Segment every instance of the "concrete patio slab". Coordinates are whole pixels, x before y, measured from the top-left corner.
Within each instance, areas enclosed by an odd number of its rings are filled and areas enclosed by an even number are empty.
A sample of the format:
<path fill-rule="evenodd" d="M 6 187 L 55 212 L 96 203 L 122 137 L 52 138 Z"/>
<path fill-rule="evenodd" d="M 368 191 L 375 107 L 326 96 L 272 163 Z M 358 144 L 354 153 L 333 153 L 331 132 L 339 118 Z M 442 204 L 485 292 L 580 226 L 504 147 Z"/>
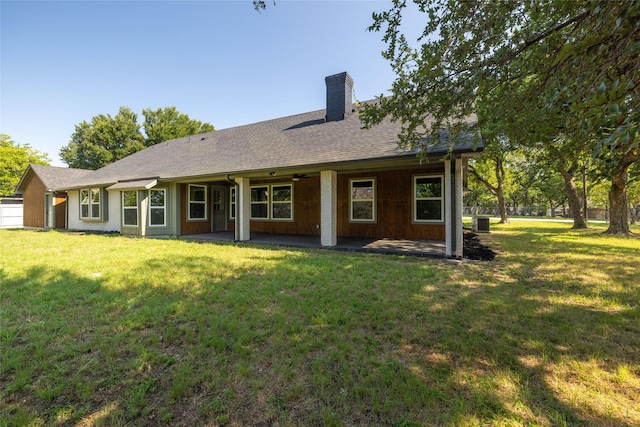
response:
<path fill-rule="evenodd" d="M 251 233 L 251 240 L 242 243 L 299 248 L 311 248 L 344 251 L 416 256 L 440 258 L 445 258 L 445 241 L 391 239 L 387 238 L 377 239 L 372 238 L 338 237 L 337 246 L 327 247 L 322 246 L 320 242 L 320 236 L 255 233 Z M 234 232 L 223 232 L 183 235 L 180 239 L 203 242 L 234 242 Z"/>

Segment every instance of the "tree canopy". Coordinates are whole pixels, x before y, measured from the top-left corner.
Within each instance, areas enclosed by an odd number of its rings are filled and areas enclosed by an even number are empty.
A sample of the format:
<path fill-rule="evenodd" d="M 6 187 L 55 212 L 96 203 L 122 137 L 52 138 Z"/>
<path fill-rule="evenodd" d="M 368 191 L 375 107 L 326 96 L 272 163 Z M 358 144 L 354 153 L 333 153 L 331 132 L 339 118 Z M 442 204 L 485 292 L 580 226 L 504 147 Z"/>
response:
<path fill-rule="evenodd" d="M 146 135 L 146 146 L 154 145 L 165 141 L 190 135 L 194 135 L 203 133 L 213 131 L 214 127 L 210 124 L 191 119 L 185 114 L 178 112 L 176 107 L 167 107 L 163 109 L 159 108 L 157 110 L 145 109 L 143 111 L 144 120 L 143 125 Z"/>
<path fill-rule="evenodd" d="M 50 165 L 50 160 L 47 154 L 34 149 L 27 144 L 22 145 L 17 143 L 7 134 L 0 133 L 0 196 L 10 196 L 14 194 L 16 187 L 29 164 L 37 164 Z"/>
<path fill-rule="evenodd" d="M 149 108 L 143 110 L 144 122 L 140 124 L 136 113 L 127 107 L 121 107 L 115 116 L 102 114 L 94 116 L 90 122 L 84 121 L 75 126 L 75 130 L 68 145 L 61 149 L 60 154 L 62 159 L 69 167 L 95 170 L 157 143 L 186 136 L 215 130 L 211 124 L 190 119 L 188 115 L 178 112 L 176 107 L 159 108 L 155 110 Z"/>
<path fill-rule="evenodd" d="M 628 232 L 626 197 L 629 168 L 640 160 L 638 133 L 640 95 L 640 0 L 595 1 L 533 0 L 492 2 L 444 0 L 413 0 L 420 12 L 424 13 L 426 25 L 419 39 L 414 43 L 403 34 L 402 16 L 407 6 L 406 0 L 395 0 L 388 11 L 374 14 L 370 30 L 382 32 L 388 48 L 383 52 L 397 76 L 389 97 L 380 96 L 378 104 L 365 105 L 361 116 L 367 126 L 375 125 L 388 115 L 404 124 L 400 140 L 403 145 L 416 146 L 445 127 L 455 132 L 464 129 L 466 118 L 475 113 L 480 103 L 487 117 L 501 117 L 505 136 L 519 144 L 539 143 L 552 146 L 561 138 L 577 146 L 587 147 L 600 170 L 611 179 L 611 232 Z M 427 128 L 424 124 L 428 119 L 433 124 Z M 480 120 L 476 127 L 488 125 Z"/>

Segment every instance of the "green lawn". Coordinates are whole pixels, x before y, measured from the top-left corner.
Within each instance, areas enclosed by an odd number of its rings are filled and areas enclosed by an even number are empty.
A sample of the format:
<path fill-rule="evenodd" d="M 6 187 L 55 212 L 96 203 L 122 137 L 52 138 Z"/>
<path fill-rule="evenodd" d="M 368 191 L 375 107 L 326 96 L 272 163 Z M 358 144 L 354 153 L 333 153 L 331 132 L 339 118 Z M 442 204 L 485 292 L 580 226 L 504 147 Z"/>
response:
<path fill-rule="evenodd" d="M 621 426 L 640 425 L 640 239 L 603 236 L 604 224 L 585 231 L 571 231 L 569 223 L 514 221 L 509 225 L 491 224 L 492 233 L 480 236 L 500 254 L 493 262 L 459 264 L 441 260 L 310 250 L 295 250 L 227 244 L 201 244 L 183 241 L 122 238 L 118 236 L 0 230 L 0 425 L 94 425 L 103 426 L 176 425 L 505 425 L 602 425 Z"/>

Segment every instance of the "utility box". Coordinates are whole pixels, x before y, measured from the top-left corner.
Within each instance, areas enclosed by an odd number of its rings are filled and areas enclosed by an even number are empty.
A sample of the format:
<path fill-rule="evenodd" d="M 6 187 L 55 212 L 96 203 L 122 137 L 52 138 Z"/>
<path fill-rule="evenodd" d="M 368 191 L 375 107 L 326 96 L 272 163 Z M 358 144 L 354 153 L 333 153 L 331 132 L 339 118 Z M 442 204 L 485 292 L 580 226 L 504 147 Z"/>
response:
<path fill-rule="evenodd" d="M 489 217 L 473 217 L 472 220 L 472 231 L 477 232 L 486 232 L 486 233 L 490 232 Z"/>

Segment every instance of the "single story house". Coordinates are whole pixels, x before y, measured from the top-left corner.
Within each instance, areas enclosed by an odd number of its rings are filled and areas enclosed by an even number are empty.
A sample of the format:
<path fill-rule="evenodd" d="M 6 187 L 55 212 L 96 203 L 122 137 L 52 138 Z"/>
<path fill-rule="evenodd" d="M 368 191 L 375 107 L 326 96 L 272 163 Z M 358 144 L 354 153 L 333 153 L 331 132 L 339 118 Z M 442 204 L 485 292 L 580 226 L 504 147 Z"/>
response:
<path fill-rule="evenodd" d="M 482 150 L 482 145 L 471 138 L 457 140 L 447 160 L 442 160 L 449 147 L 437 147 L 429 152 L 430 161 L 420 161 L 417 150 L 401 150 L 397 145 L 400 124 L 387 120 L 372 129 L 364 129 L 352 102 L 353 81 L 347 72 L 326 77 L 326 109 L 180 138 L 155 145 L 92 172 L 82 171 L 73 172 L 58 184 L 45 184 L 44 194 L 66 194 L 66 229 L 118 232 L 123 235 L 172 237 L 234 230 L 236 241 L 249 241 L 252 232 L 293 235 L 319 236 L 322 246 L 336 246 L 338 236 L 446 241 L 446 256 L 461 258 L 462 254 L 462 205 L 464 172 L 467 159 Z M 42 186 L 32 190 L 33 179 L 47 176 L 42 167 L 31 165 L 17 189 L 25 195 L 25 219 L 31 209 L 45 213 L 50 201 L 37 200 L 30 192 L 42 194 Z M 44 226 L 57 226 L 57 222 L 45 219 Z"/>

